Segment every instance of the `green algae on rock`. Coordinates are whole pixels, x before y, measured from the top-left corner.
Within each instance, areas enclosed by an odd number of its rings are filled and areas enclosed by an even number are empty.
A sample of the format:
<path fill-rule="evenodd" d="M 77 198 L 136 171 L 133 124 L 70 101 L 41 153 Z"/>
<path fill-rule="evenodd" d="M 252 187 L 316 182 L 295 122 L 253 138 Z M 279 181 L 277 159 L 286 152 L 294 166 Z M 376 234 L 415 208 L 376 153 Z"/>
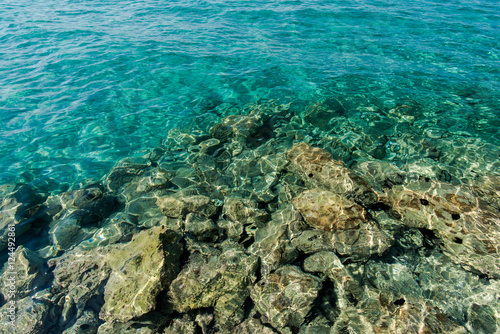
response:
<path fill-rule="evenodd" d="M 167 288 L 169 283 L 178 271 L 178 261 L 180 253 L 179 235 L 160 226 L 138 233 L 130 243 L 110 245 L 106 247 L 100 247 L 87 251 L 76 249 L 67 252 L 60 257 L 49 261 L 49 265 L 55 266 L 53 288 L 37 294 L 34 298 L 42 302 L 49 300 L 58 303 L 53 312 L 61 312 L 61 318 L 55 326 L 62 328 L 68 325 L 72 318 L 80 318 L 102 293 L 104 288 L 104 304 L 100 310 L 100 318 L 109 322 L 124 322 L 142 315 L 154 309 L 158 293 L 163 289 Z"/>
<path fill-rule="evenodd" d="M 142 315 L 154 309 L 158 293 L 168 286 L 178 272 L 178 263 L 181 252 L 179 245 L 180 236 L 175 232 L 166 230 L 161 225 L 139 233 L 129 243 L 111 250 L 108 256 L 109 266 L 112 272 L 106 285 L 104 295 L 105 302 L 100 312 L 100 318 L 107 321 L 115 321 L 124 322 Z"/>

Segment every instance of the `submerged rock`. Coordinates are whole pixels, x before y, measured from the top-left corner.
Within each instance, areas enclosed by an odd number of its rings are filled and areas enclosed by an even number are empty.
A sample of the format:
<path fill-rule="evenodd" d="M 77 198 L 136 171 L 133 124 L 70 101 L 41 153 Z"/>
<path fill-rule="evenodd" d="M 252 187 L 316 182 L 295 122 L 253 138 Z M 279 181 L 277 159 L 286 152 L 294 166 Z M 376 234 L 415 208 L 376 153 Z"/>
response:
<path fill-rule="evenodd" d="M 193 236 L 201 241 L 205 241 L 209 240 L 214 241 L 218 240 L 222 235 L 222 229 L 210 218 L 217 213 L 219 207 L 209 197 L 202 195 L 193 195 L 183 196 L 181 193 L 174 196 L 164 196 L 157 199 L 156 203 L 166 217 L 169 226 L 176 230 L 181 231 Z M 175 228 L 172 224 L 177 225 Z"/>
<path fill-rule="evenodd" d="M 474 195 L 482 199 L 482 200 L 493 208 L 493 210 L 500 212 L 500 176 L 490 175 L 486 175 L 478 178 L 472 185 L 472 190 Z"/>
<path fill-rule="evenodd" d="M 223 214 L 233 221 L 240 222 L 245 225 L 252 224 L 260 224 L 264 222 L 268 219 L 268 215 L 266 211 L 258 208 L 258 204 L 256 201 L 243 198 L 235 197 L 227 197 L 224 199 Z"/>
<path fill-rule="evenodd" d="M 305 317 L 311 309 L 313 303 L 321 287 L 320 279 L 310 274 L 303 273 L 298 267 L 287 265 L 279 268 L 273 273 L 266 276 L 260 281 L 255 284 L 251 291 L 251 297 L 255 304 L 256 309 L 262 316 L 263 321 L 270 324 L 277 329 L 281 331 L 286 328 L 299 328 L 304 321 Z"/>
<path fill-rule="evenodd" d="M 401 221 L 409 227 L 430 230 L 443 242 L 442 247 L 444 252 L 456 263 L 461 265 L 466 269 L 495 278 L 500 278 L 500 215 L 488 209 L 483 203 L 462 187 L 436 181 L 430 182 L 415 181 L 404 185 L 394 187 L 387 193 L 387 201 L 401 217 Z"/>
<path fill-rule="evenodd" d="M 114 249 L 107 255 L 107 260 L 112 271 L 105 288 L 104 295 L 105 302 L 100 312 L 100 318 L 107 321 L 115 321 L 124 322 L 142 315 L 154 309 L 158 293 L 168 286 L 178 271 L 178 263 L 181 252 L 180 242 L 180 236 L 172 231 L 168 231 L 160 226 L 139 233 L 126 245 Z"/>
<path fill-rule="evenodd" d="M 474 333 L 496 333 L 499 327 L 498 322 L 498 313 L 489 305 L 472 303 L 469 308 L 467 313 L 468 319 L 467 329 Z"/>
<path fill-rule="evenodd" d="M 163 214 L 169 217 L 174 218 L 180 218 L 184 216 L 187 212 L 187 206 L 182 200 L 177 198 L 173 196 L 164 197 L 158 198 L 156 202 L 162 211 Z"/>
<path fill-rule="evenodd" d="M 223 229 L 228 238 L 235 240 L 239 240 L 244 231 L 244 226 L 242 223 L 229 220 L 225 219 L 220 219 L 222 220 L 217 221 L 217 225 L 222 229 Z"/>
<path fill-rule="evenodd" d="M 56 196 L 52 196 L 48 198 L 45 204 L 48 207 L 48 211 L 54 219 L 50 224 L 49 236 L 55 252 L 69 250 L 84 240 L 90 237 L 98 228 L 98 224 L 106 218 L 120 206 L 115 196 L 105 194 L 100 187 L 90 187 L 60 194 Z"/>
<path fill-rule="evenodd" d="M 347 257 L 354 261 L 363 261 L 375 254 L 382 256 L 391 246 L 394 240 L 378 227 L 373 221 L 370 221 L 359 229 L 353 229 L 333 232 L 332 243 L 337 253 Z"/>
<path fill-rule="evenodd" d="M 405 301 L 403 305 L 385 306 L 380 300 L 384 301 L 383 297 L 372 289 L 366 293 L 372 295 L 366 299 L 357 307 L 350 306 L 350 307 L 343 309 L 337 320 L 330 330 L 330 333 L 378 333 L 388 334 L 397 333 L 436 333 L 466 334 L 467 332 L 465 328 L 453 322 L 437 309 L 424 302 Z"/>
<path fill-rule="evenodd" d="M 367 259 L 373 254 L 382 255 L 391 245 L 391 240 L 386 234 L 382 232 L 374 222 L 369 220 L 369 215 L 363 207 L 341 196 L 328 191 L 313 189 L 304 192 L 292 200 L 293 205 L 297 208 L 309 225 L 313 228 L 325 231 L 325 233 L 304 232 L 307 237 L 300 237 L 293 243 L 307 253 L 323 250 L 335 249 L 339 254 L 349 256 L 354 260 Z M 315 236 L 309 234 L 317 234 Z"/>
<path fill-rule="evenodd" d="M 332 242 L 333 233 L 322 230 L 305 230 L 300 234 L 292 239 L 292 245 L 298 250 L 306 254 L 330 250 L 334 250 L 335 248 Z"/>
<path fill-rule="evenodd" d="M 438 307 L 457 323 L 463 324 L 470 331 L 474 333 L 481 333 L 481 327 L 484 333 L 496 333 L 492 328 L 500 328 L 500 305 L 493 301 L 498 298 L 500 289 L 500 280 L 487 280 L 463 269 L 456 265 L 445 255 L 437 251 L 428 256 L 423 256 L 416 259 L 415 275 L 418 275 L 418 283 L 421 287 L 424 298 Z M 485 314 L 478 316 L 482 312 L 481 308 L 485 310 Z M 484 328 L 490 329 L 485 332 Z"/>
<path fill-rule="evenodd" d="M 173 128 L 165 142 L 147 157 L 126 159 L 118 163 L 101 184 L 43 199 L 22 193 L 12 196 L 13 186 L 0 188 L 0 249 L 13 223 L 17 234 L 47 232 L 52 243 L 37 253 L 49 259 L 49 271 L 38 255 L 21 246 L 15 253 L 18 269 L 17 305 L 18 329 L 30 333 L 178 333 L 195 334 L 284 333 L 288 334 L 351 333 L 494 333 L 500 330 L 500 255 L 500 178 L 485 172 L 498 165 L 498 155 L 490 154 L 486 159 L 469 138 L 447 152 L 458 136 L 445 140 L 445 131 L 430 140 L 408 121 L 395 125 L 382 107 L 358 107 L 353 99 L 346 108 L 333 98 L 307 109 L 303 104 L 288 115 L 288 107 L 259 104 L 223 119 L 206 133 L 197 125 L 183 133 Z M 188 258 L 182 270 L 178 267 L 183 248 Z M 339 161 L 315 146 L 327 148 Z M 52 269 L 54 281 L 45 289 Z M 8 292 L 4 286 L 2 303 Z M 471 165 L 472 157 L 481 161 Z M 0 329 L 9 330 L 2 322 Z"/>
<path fill-rule="evenodd" d="M 386 252 L 392 245 L 393 239 L 380 230 L 374 222 L 368 222 L 362 228 L 354 229 L 340 230 L 333 233 L 329 231 L 319 230 L 305 230 L 299 235 L 293 238 L 292 245 L 302 252 L 307 254 L 322 251 L 329 251 L 334 250 L 339 254 L 353 261 L 363 261 L 369 259 L 372 255 L 376 254 L 380 256 Z"/>
<path fill-rule="evenodd" d="M 333 278 L 335 278 L 335 275 L 332 276 L 332 271 L 339 270 L 343 270 L 344 266 L 334 252 L 326 251 L 321 251 L 308 257 L 304 261 L 304 269 L 306 272 L 317 273 L 323 273 L 329 275 Z"/>
<path fill-rule="evenodd" d="M 109 216 L 119 205 L 117 198 L 112 195 L 107 194 L 98 186 L 91 187 L 63 193 L 55 196 L 51 196 L 46 200 L 45 204 L 48 208 L 48 212 L 52 217 L 55 222 L 72 216 L 80 225 L 85 226 L 92 225 Z M 55 225 L 52 222 L 51 226 Z"/>
<path fill-rule="evenodd" d="M 329 126 L 329 121 L 336 117 L 345 116 L 346 112 L 345 108 L 337 98 L 328 98 L 323 101 L 310 105 L 306 108 L 305 113 L 304 120 L 319 128 L 324 131 L 332 129 L 330 125 Z"/>
<path fill-rule="evenodd" d="M 335 300 L 329 300 L 330 303 L 334 302 L 335 310 L 336 313 L 351 306 L 356 306 L 363 297 L 364 291 L 361 282 L 357 279 L 354 276 L 347 267 L 343 265 L 338 257 L 332 252 L 326 251 L 322 251 L 307 257 L 304 261 L 304 270 L 308 272 L 317 273 L 321 273 L 323 277 L 327 277 L 333 284 L 335 293 Z"/>
<path fill-rule="evenodd" d="M 258 257 L 245 254 L 243 247 L 231 241 L 224 241 L 218 248 L 206 247 L 202 248 L 191 255 L 187 266 L 183 268 L 177 277 L 170 286 L 169 296 L 174 309 L 179 312 L 185 312 L 202 308 L 213 307 L 215 312 L 215 322 L 224 328 L 231 328 L 243 320 L 244 310 L 241 306 L 249 294 L 248 288 L 256 279 L 255 272 L 257 268 Z"/>
<path fill-rule="evenodd" d="M 54 319 L 50 319 L 50 305 L 33 300 L 31 297 L 26 297 L 15 301 L 15 311 L 11 313 L 11 304 L 7 303 L 0 308 L 0 312 L 2 315 L 2 321 L 0 323 L 0 332 L 5 333 L 18 333 L 41 334 L 48 333 L 47 329 L 49 321 L 58 321 Z M 13 314 L 14 318 L 10 318 L 6 315 L 10 315 Z"/>
<path fill-rule="evenodd" d="M 195 334 L 198 329 L 198 327 L 194 320 L 190 316 L 189 314 L 185 314 L 179 318 L 174 318 L 169 325 L 163 332 L 163 334 L 176 334 L 180 333 L 187 334 Z"/>
<path fill-rule="evenodd" d="M 288 169 L 292 172 L 300 176 L 306 183 L 310 184 L 314 187 L 322 188 L 347 198 L 365 206 L 370 206 L 378 203 L 378 197 L 367 181 L 349 169 L 341 162 L 332 159 L 330 154 L 319 148 L 315 148 L 305 143 L 294 144 L 287 153 L 287 157 L 289 161 Z"/>
<path fill-rule="evenodd" d="M 272 220 L 265 225 L 257 229 L 255 235 L 255 242 L 249 247 L 248 251 L 253 254 L 259 256 L 261 263 L 261 271 L 264 276 L 275 270 L 280 266 L 292 262 L 298 256 L 298 252 L 292 242 L 293 238 L 301 232 L 304 224 L 298 212 L 290 206 L 275 212 L 272 216 Z"/>
<path fill-rule="evenodd" d="M 307 258 L 304 262 L 304 268 L 308 271 L 322 273 L 334 283 L 335 296 L 330 300 L 336 307 L 337 313 L 330 319 L 333 323 L 330 333 L 419 333 L 466 333 L 465 329 L 448 317 L 445 313 L 430 302 L 423 299 L 423 291 L 414 278 L 409 268 L 399 263 L 391 264 L 372 261 L 364 267 L 344 266 L 332 252 L 319 252 Z"/>
<path fill-rule="evenodd" d="M 147 194 L 133 199 L 128 202 L 126 206 L 126 212 L 133 217 L 134 220 L 138 222 L 142 222 L 161 217 L 163 216 L 163 214 L 159 207 L 156 204 L 159 194 Z"/>
<path fill-rule="evenodd" d="M 406 176 L 404 172 L 393 164 L 389 162 L 380 160 L 373 160 L 369 161 L 365 161 L 355 165 L 353 169 L 361 175 L 372 184 L 379 190 L 387 188 L 391 188 L 395 185 L 403 184 Z"/>
<path fill-rule="evenodd" d="M 115 322 L 111 321 L 100 324 L 97 330 L 97 334 L 153 334 L 160 333 L 161 328 L 166 324 L 168 318 L 160 315 L 154 314 L 148 314 L 137 319 L 133 319 L 126 322 Z"/>
<path fill-rule="evenodd" d="M 244 197 L 266 203 L 272 201 L 276 196 L 273 188 L 277 183 L 280 177 L 280 173 L 286 164 L 287 160 L 283 152 L 278 152 L 274 139 L 271 139 L 265 144 L 254 150 L 246 150 L 232 160 L 224 170 L 224 174 L 232 188 L 233 195 L 244 194 Z"/>
<path fill-rule="evenodd" d="M 210 325 L 213 325 L 213 316 L 212 312 L 205 310 L 201 310 L 183 314 L 177 317 L 171 319 L 169 326 L 163 331 L 163 334 L 176 334 L 180 333 L 187 334 L 194 334 L 199 333 L 204 334 L 208 334 L 212 333 L 214 328 Z M 227 333 L 225 330 L 220 333 Z"/>
<path fill-rule="evenodd" d="M 56 328 L 63 328 L 74 319 L 80 318 L 88 308 L 100 310 L 100 318 L 112 322 L 124 322 L 140 316 L 154 309 L 156 302 L 156 298 L 161 290 L 166 288 L 178 270 L 178 261 L 182 247 L 179 241 L 179 235 L 162 227 L 158 226 L 140 233 L 135 236 L 131 242 L 101 247 L 88 251 L 76 249 L 49 261 L 49 265 L 54 266 L 54 281 L 51 289 L 44 294 L 37 294 L 36 300 L 49 300 L 59 305 L 53 311 L 61 315 Z M 104 304 L 101 308 L 100 301 L 104 290 Z"/>
<path fill-rule="evenodd" d="M 156 203 L 160 208 L 163 214 L 172 218 L 179 218 L 184 217 L 188 213 L 198 213 L 207 217 L 213 216 L 216 212 L 217 208 L 213 202 L 209 197 L 201 195 L 195 195 L 191 196 L 165 196 L 157 199 Z"/>
<path fill-rule="evenodd" d="M 49 266 L 55 266 L 54 272 L 54 280 L 51 289 L 39 292 L 34 299 L 44 301 L 48 300 L 56 305 L 52 311 L 60 316 L 56 323 L 57 328 L 64 328 L 72 318 L 78 318 L 82 316 L 87 306 L 92 307 L 95 299 L 101 294 L 104 287 L 111 272 L 106 258 L 110 250 L 109 248 L 98 248 L 93 250 L 84 252 L 78 251 L 69 251 L 60 257 L 49 260 Z M 73 315 L 67 313 L 72 310 Z"/>
<path fill-rule="evenodd" d="M 119 242 L 123 242 L 130 241 L 134 233 L 138 231 L 137 222 L 134 216 L 123 212 L 117 212 L 104 222 L 104 226 L 96 230 L 91 237 L 80 243 L 77 247 L 83 250 L 90 250 L 98 247 L 102 247 Z"/>
<path fill-rule="evenodd" d="M 82 315 L 78 318 L 72 326 L 62 332 L 62 334 L 82 334 L 97 333 L 100 325 L 100 320 L 99 322 L 98 314 L 92 310 L 85 310 Z"/>
<path fill-rule="evenodd" d="M 232 334 L 252 334 L 256 333 L 263 334 L 275 334 L 276 332 L 272 329 L 268 327 L 263 325 L 259 319 L 251 318 L 249 318 L 236 327 L 234 329 L 231 333 Z"/>
<path fill-rule="evenodd" d="M 9 241 L 14 244 L 13 240 L 19 237 L 28 231 L 40 220 L 44 225 L 47 219 L 45 218 L 46 209 L 41 203 L 43 200 L 41 196 L 37 194 L 30 188 L 26 186 L 21 186 L 20 188 L 12 192 L 5 197 L 0 197 L 0 251 L 13 246 L 9 245 Z"/>
<path fill-rule="evenodd" d="M 64 219 L 57 221 L 52 228 L 48 232 L 52 245 L 54 252 L 60 252 L 68 250 L 75 246 L 86 239 L 90 238 L 94 233 L 97 229 L 94 227 L 83 228 L 79 223 L 78 218 L 70 216 Z"/>
<path fill-rule="evenodd" d="M 245 115 L 231 115 L 226 117 L 219 123 L 214 126 L 210 129 L 210 134 L 215 138 L 225 141 L 231 138 L 235 138 L 239 140 L 245 139 L 252 134 L 256 132 L 259 127 L 263 124 L 262 116 L 258 113 L 252 113 Z"/>
<path fill-rule="evenodd" d="M 184 224 L 184 230 L 188 233 L 193 236 L 198 240 L 203 241 L 216 241 L 223 236 L 222 230 L 210 219 L 202 215 L 195 213 L 188 213 L 186 217 Z"/>
<path fill-rule="evenodd" d="M 118 163 L 110 172 L 106 177 L 105 184 L 109 190 L 113 192 L 117 192 L 122 190 L 131 184 L 135 183 L 139 177 L 145 173 L 145 171 L 149 169 L 151 165 L 147 160 L 137 161 L 133 161 L 129 159 L 124 159 Z"/>
<path fill-rule="evenodd" d="M 360 311 L 359 315 L 369 323 L 375 333 L 417 333 L 421 332 L 436 333 L 466 333 L 465 328 L 459 325 L 447 316 L 445 312 L 437 307 L 430 301 L 425 300 L 422 289 L 408 267 L 400 263 L 391 264 L 370 262 L 366 267 L 366 274 L 369 283 L 364 290 L 364 295 L 358 306 Z"/>
<path fill-rule="evenodd" d="M 318 189 L 312 189 L 304 192 L 292 200 L 293 205 L 302 215 L 307 223 L 313 228 L 334 232 L 338 230 L 342 230 L 359 228 L 359 226 L 368 221 L 368 214 L 363 207 L 341 196 L 331 192 Z"/>
<path fill-rule="evenodd" d="M 18 209 L 21 205 L 15 199 L 9 198 L 3 198 L 0 204 L 0 250 L 4 250 L 9 245 L 9 238 L 14 241 L 16 236 L 19 236 L 29 230 L 32 225 L 28 222 L 24 223 L 24 219 L 20 220 L 17 213 Z M 13 241 L 11 245 L 14 245 Z"/>
<path fill-rule="evenodd" d="M 16 299 L 21 299 L 29 295 L 39 287 L 43 286 L 47 282 L 48 278 L 46 272 L 46 266 L 43 260 L 34 252 L 20 245 L 16 250 L 13 257 L 14 262 L 6 262 L 2 270 L 2 278 L 4 283 L 0 289 L 5 299 L 11 292 L 9 292 L 11 286 L 7 283 L 7 279 L 12 279 L 15 283 L 15 293 Z"/>
<path fill-rule="evenodd" d="M 255 230 L 260 227 L 268 220 L 269 216 L 265 210 L 258 208 L 258 203 L 255 201 L 250 199 L 238 197 L 225 197 L 222 212 L 225 218 L 235 223 L 236 224 L 226 224 L 234 230 L 245 230 L 248 235 L 253 235 Z M 238 225 L 236 226 L 231 226 L 232 225 Z"/>

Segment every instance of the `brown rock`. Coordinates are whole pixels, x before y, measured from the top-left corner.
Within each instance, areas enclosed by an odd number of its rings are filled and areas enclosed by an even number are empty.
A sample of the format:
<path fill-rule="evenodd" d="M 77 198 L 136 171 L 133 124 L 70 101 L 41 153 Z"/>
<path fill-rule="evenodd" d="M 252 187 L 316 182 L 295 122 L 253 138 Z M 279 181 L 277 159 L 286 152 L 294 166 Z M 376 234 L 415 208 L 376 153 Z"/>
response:
<path fill-rule="evenodd" d="M 310 232 L 304 231 L 302 236 L 295 238 L 292 242 L 297 248 L 308 253 L 324 250 L 335 249 L 339 255 L 349 256 L 353 260 L 365 260 L 374 254 L 382 255 L 391 245 L 391 240 L 374 222 L 369 220 L 369 215 L 363 207 L 341 196 L 328 191 L 317 189 L 312 189 L 304 192 L 292 200 L 292 204 L 301 214 L 309 225 L 315 229 L 322 231 L 322 235 L 312 236 Z"/>
<path fill-rule="evenodd" d="M 302 215 L 307 223 L 314 228 L 334 232 L 337 230 L 354 229 L 359 227 L 362 223 L 367 221 L 368 214 L 364 208 L 348 199 L 329 191 L 317 189 L 312 189 L 304 192 L 292 200 L 293 205 Z"/>
<path fill-rule="evenodd" d="M 378 201 L 378 197 L 367 181 L 349 169 L 340 161 L 333 160 L 329 153 L 319 148 L 315 148 L 305 143 L 294 144 L 287 153 L 287 157 L 289 161 L 288 169 L 293 173 L 301 177 L 307 183 L 315 187 L 322 188 L 343 196 L 365 206 L 375 205 Z"/>
<path fill-rule="evenodd" d="M 408 184 L 395 186 L 388 192 L 387 201 L 400 216 L 401 221 L 410 228 L 422 228 L 433 231 L 435 235 L 441 239 L 443 251 L 456 263 L 461 265 L 468 270 L 487 275 L 494 278 L 500 278 L 500 215 L 493 211 L 477 198 L 466 188 L 436 181 L 430 182 L 415 181 Z"/>

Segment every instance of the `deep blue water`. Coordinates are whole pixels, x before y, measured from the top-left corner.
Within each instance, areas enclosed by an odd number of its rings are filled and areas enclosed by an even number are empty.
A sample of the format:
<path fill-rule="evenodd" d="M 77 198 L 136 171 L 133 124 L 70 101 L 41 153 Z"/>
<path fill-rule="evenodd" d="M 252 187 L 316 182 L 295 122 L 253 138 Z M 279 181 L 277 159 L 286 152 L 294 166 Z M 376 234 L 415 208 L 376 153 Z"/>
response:
<path fill-rule="evenodd" d="M 425 109 L 422 128 L 432 125 L 495 145 L 500 145 L 500 3 L 494 0 L 418 1 L 223 1 L 114 1 L 110 0 L 82 1 L 56 0 L 30 1 L 3 1 L 0 8 L 0 183 L 43 183 L 54 189 L 100 179 L 116 161 L 126 156 L 144 154 L 161 143 L 171 128 L 205 131 L 222 117 L 252 102 L 274 99 L 282 103 L 295 103 L 299 108 L 331 96 L 343 102 L 349 110 L 391 109 L 402 99 L 416 101 Z"/>

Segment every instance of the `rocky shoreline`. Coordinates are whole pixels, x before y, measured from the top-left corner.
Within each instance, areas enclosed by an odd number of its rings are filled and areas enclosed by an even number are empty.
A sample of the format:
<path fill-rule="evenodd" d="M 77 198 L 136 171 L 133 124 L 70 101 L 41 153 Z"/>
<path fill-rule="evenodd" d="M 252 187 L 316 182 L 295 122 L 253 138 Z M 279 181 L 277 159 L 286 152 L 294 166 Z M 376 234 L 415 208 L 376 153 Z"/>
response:
<path fill-rule="evenodd" d="M 303 116 L 294 115 L 288 106 L 270 102 L 253 105 L 226 117 L 207 131 L 170 131 L 165 143 L 144 157 L 121 160 L 101 182 L 57 194 L 42 194 L 27 186 L 5 185 L 0 210 L 0 248 L 6 253 L 9 225 L 15 224 L 18 244 L 15 254 L 17 269 L 16 331 L 26 333 L 347 333 L 495 333 L 500 331 L 500 178 L 498 174 L 498 148 L 452 134 L 436 137 L 436 132 L 420 132 L 412 121 L 412 106 L 397 106 L 370 127 L 386 130 L 361 132 L 339 104 L 326 101 L 309 107 Z M 7 292 L 2 289 L 2 314 L 7 313 Z M 490 154 L 477 155 L 477 150 L 486 148 Z M 4 333 L 10 330 L 8 323 L 1 323 Z"/>

